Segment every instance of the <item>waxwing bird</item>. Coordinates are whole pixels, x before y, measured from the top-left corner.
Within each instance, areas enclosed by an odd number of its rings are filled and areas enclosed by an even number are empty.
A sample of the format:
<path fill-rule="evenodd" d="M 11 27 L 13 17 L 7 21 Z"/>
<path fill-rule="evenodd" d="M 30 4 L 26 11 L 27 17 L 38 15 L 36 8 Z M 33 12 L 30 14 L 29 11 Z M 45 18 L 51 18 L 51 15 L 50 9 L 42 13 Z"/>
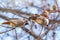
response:
<path fill-rule="evenodd" d="M 52 6 L 54 13 L 57 9 L 57 5 L 55 4 L 54 3 L 53 8 Z"/>
<path fill-rule="evenodd" d="M 40 15 L 40 17 L 34 16 L 29 17 L 29 19 L 33 20 L 39 24 L 43 25 L 41 26 L 46 26 L 50 23 L 49 22 L 48 18 L 45 17 Z"/>
<path fill-rule="evenodd" d="M 41 15 L 42 16 L 46 17 L 44 18 L 49 18 L 50 10 L 49 8 L 45 10 L 44 11 Z"/>
<path fill-rule="evenodd" d="M 1 23 L 3 24 L 7 24 L 11 26 L 15 26 L 16 27 L 26 25 L 28 24 L 26 20 L 17 19 L 13 18 L 15 19 L 10 19 L 9 21 Z"/>
<path fill-rule="evenodd" d="M 49 22 L 50 21 L 46 18 L 44 18 L 40 17 L 42 18 L 37 18 L 35 21 L 39 24 L 41 24 L 43 26 L 48 26 Z"/>
<path fill-rule="evenodd" d="M 49 22 L 49 18 L 50 10 L 49 8 L 47 9 L 41 14 L 39 18 L 36 19 L 36 22 L 42 25 L 47 26 L 48 26 Z M 38 20 L 39 20 L 39 21 L 38 22 Z"/>

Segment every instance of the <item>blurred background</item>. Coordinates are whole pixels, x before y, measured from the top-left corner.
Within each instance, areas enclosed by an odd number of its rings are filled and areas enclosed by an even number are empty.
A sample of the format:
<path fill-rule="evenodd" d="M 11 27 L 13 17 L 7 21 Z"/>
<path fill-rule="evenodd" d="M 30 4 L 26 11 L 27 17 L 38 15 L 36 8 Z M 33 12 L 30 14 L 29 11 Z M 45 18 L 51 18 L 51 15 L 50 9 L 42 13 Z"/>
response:
<path fill-rule="evenodd" d="M 9 18 L 20 18 L 20 19 L 25 19 L 25 18 L 28 18 L 28 16 L 29 14 L 38 14 L 39 15 L 39 14 L 42 14 L 45 9 L 50 8 L 50 10 L 53 10 L 53 5 L 56 4 L 57 8 L 56 10 L 60 10 L 60 0 L 0 0 L 0 22 L 2 22 L 2 21 L 7 21 Z M 40 33 L 40 36 L 41 36 L 42 40 L 60 40 L 60 21 L 56 22 L 55 20 L 60 20 L 60 11 L 57 12 L 57 11 L 56 12 L 52 12 L 49 14 L 49 20 L 54 20 L 49 24 L 49 27 L 55 27 L 49 30 L 49 29 L 47 29 L 43 27 L 42 29 L 42 25 L 39 25 L 38 23 L 35 22 L 33 25 L 32 30 L 38 37 Z M 34 36 L 29 33 L 28 33 L 22 29 L 22 28 L 18 27 L 15 28 L 15 29 L 11 29 L 11 28 L 9 28 L 10 26 L 9 25 L 0 25 L 0 40 L 39 40 L 35 38 Z M 30 30 L 31 24 L 33 23 L 31 21 L 28 21 L 28 25 L 25 26 L 28 29 Z M 42 35 L 46 32 L 45 36 Z M 25 12 L 26 14 L 24 14 Z M 26 14 L 28 14 L 27 16 Z M 54 23 L 52 23 L 54 21 Z M 26 17 L 24 18 L 24 17 Z M 20 12 L 21 12 L 21 13 Z M 19 13 L 20 13 L 20 14 Z M 23 14 L 22 14 L 23 13 Z M 20 14 L 21 14 L 21 15 Z"/>

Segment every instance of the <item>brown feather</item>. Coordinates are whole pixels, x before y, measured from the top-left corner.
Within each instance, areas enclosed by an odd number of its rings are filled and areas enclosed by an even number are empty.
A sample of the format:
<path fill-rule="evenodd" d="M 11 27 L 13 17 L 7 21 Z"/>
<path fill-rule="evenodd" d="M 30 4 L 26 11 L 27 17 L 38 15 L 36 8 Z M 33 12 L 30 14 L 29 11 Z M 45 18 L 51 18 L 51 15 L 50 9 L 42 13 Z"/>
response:
<path fill-rule="evenodd" d="M 4 24 L 10 24 L 10 22 L 3 22 L 5 23 L 1 23 Z"/>

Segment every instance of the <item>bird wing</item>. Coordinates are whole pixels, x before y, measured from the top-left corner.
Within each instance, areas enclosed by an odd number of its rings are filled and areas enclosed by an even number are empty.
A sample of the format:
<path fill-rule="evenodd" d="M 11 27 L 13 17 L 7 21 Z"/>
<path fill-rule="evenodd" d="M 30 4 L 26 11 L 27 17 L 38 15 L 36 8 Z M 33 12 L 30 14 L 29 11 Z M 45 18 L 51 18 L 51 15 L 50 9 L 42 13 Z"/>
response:
<path fill-rule="evenodd" d="M 39 24 L 43 24 L 43 21 L 41 19 L 37 18 L 35 21 Z"/>

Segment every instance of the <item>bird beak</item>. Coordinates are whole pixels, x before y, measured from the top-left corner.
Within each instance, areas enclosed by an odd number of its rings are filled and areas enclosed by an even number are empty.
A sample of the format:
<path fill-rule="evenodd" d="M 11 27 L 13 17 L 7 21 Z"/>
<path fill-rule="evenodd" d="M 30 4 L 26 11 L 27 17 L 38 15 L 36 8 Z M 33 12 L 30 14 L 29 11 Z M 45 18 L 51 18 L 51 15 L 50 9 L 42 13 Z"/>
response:
<path fill-rule="evenodd" d="M 10 24 L 10 22 L 4 22 L 1 24 Z"/>

